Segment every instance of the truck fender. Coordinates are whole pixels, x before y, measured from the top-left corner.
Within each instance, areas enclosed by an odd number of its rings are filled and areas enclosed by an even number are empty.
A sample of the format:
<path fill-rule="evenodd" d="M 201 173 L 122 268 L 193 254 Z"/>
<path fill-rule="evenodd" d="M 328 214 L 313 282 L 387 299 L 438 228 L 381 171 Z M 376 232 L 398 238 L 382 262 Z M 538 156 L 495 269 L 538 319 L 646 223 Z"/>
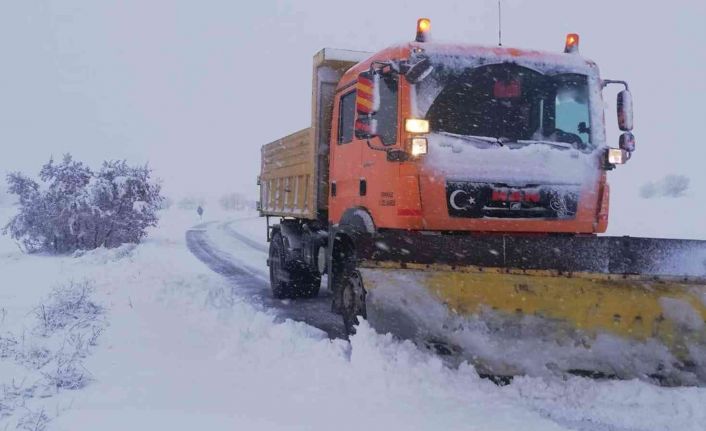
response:
<path fill-rule="evenodd" d="M 345 211 L 341 217 L 339 224 L 341 226 L 345 226 L 346 230 L 352 230 L 361 233 L 375 234 L 376 230 L 373 218 L 365 208 L 361 207 L 357 207 L 355 208 L 350 208 Z"/>

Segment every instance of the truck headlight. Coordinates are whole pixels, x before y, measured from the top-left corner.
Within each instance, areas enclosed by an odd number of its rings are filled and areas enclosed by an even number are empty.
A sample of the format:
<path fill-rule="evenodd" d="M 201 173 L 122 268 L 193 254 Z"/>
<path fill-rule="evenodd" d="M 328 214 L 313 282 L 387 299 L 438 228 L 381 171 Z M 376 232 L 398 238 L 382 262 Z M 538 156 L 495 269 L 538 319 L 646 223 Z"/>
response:
<path fill-rule="evenodd" d="M 410 133 L 421 134 L 429 132 L 429 121 L 422 119 L 405 119 L 405 130 Z"/>
<path fill-rule="evenodd" d="M 427 154 L 428 148 L 428 143 L 426 138 L 422 137 L 417 137 L 412 139 L 412 155 L 416 157 L 417 156 Z"/>
<path fill-rule="evenodd" d="M 629 158 L 627 151 L 617 148 L 609 148 L 607 154 L 607 162 L 612 165 L 625 164 Z"/>

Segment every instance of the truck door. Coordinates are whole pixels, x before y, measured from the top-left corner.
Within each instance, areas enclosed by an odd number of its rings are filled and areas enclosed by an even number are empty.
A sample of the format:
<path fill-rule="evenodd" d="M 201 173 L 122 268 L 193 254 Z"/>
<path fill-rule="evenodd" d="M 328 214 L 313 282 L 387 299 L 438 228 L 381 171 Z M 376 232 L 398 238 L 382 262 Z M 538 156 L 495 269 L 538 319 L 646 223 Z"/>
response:
<path fill-rule="evenodd" d="M 338 222 L 345 209 L 360 206 L 360 177 L 361 155 L 361 141 L 354 139 L 355 108 L 356 96 L 355 86 L 348 90 L 344 90 L 336 96 L 334 103 L 334 112 L 333 117 L 335 121 L 332 128 L 329 194 L 330 198 L 329 204 L 330 218 L 333 222 Z"/>
<path fill-rule="evenodd" d="M 379 82 L 380 106 L 374 117 L 377 121 L 377 135 L 370 140 L 370 148 L 365 140 L 360 140 L 361 154 L 361 169 L 359 183 L 359 187 L 362 191 L 361 196 L 361 205 L 370 211 L 377 226 L 387 227 L 396 217 L 397 184 L 399 173 L 399 163 L 387 161 L 387 152 L 380 150 L 394 147 L 398 142 L 398 129 L 399 125 L 398 116 L 398 76 L 390 73 L 381 76 Z"/>

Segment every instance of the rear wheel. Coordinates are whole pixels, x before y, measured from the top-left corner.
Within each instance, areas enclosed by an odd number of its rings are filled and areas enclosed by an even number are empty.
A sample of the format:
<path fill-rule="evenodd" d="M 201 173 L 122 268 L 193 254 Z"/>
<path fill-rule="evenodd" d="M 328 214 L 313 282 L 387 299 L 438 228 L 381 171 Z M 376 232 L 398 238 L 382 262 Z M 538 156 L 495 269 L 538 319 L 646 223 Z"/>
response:
<path fill-rule="evenodd" d="M 321 276 L 298 262 L 287 259 L 287 250 L 284 243 L 284 239 L 280 232 L 274 232 L 270 241 L 269 256 L 269 268 L 270 280 L 273 297 L 280 299 L 293 298 L 307 298 L 316 297 L 319 293 L 321 281 Z"/>

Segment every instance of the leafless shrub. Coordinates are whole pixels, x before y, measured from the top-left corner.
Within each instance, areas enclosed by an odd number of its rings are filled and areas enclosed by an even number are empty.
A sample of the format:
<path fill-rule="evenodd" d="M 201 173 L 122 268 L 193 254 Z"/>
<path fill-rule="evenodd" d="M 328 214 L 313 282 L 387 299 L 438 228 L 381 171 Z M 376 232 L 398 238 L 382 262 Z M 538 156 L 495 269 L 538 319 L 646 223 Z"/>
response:
<path fill-rule="evenodd" d="M 36 411 L 29 410 L 25 415 L 21 417 L 17 424 L 17 429 L 29 431 L 44 431 L 50 421 L 49 417 L 43 409 Z"/>
<path fill-rule="evenodd" d="M 33 405 L 32 399 L 51 397 L 63 390 L 79 390 L 89 384 L 92 379 L 90 372 L 84 367 L 83 362 L 97 343 L 106 323 L 103 317 L 105 310 L 91 299 L 92 287 L 88 282 L 79 283 L 72 282 L 54 289 L 43 304 L 36 308 L 34 313 L 35 323 L 34 329 L 19 337 L 9 333 L 0 335 L 0 361 L 12 361 L 26 369 L 26 374 L 20 379 L 0 379 L 0 419 L 5 418 L 18 429 L 31 430 L 44 430 L 51 417 L 43 410 L 32 411 L 27 408 Z"/>
<path fill-rule="evenodd" d="M 48 372 L 43 373 L 46 380 L 49 385 L 58 389 L 63 389 L 74 390 L 81 389 L 87 385 L 91 380 L 90 374 L 82 365 L 78 357 L 74 356 L 62 358 L 58 361 L 55 368 Z"/>
<path fill-rule="evenodd" d="M 90 300 L 90 294 L 92 289 L 88 283 L 72 283 L 67 285 L 55 288 L 52 292 L 47 303 L 41 305 L 34 311 L 39 323 L 38 331 L 45 336 L 49 335 L 68 326 L 84 326 L 93 320 L 99 315 L 103 313 L 103 309 Z"/>
<path fill-rule="evenodd" d="M 91 334 L 88 340 L 88 345 L 92 347 L 96 346 L 98 340 L 100 336 L 104 330 L 103 327 L 99 327 L 95 326 L 91 328 Z"/>
<path fill-rule="evenodd" d="M 11 381 L 4 383 L 0 386 L 0 419 L 5 418 L 12 417 L 18 408 L 24 407 L 26 400 L 35 396 L 37 388 L 36 384 L 26 386 L 26 378 L 18 382 L 14 377 Z"/>
<path fill-rule="evenodd" d="M 0 359 L 14 357 L 16 353 L 16 349 L 18 344 L 18 342 L 15 337 L 11 334 L 7 334 L 0 337 Z"/>
<path fill-rule="evenodd" d="M 34 345 L 19 353 L 17 359 L 26 366 L 35 369 L 39 369 L 43 367 L 52 360 L 52 354 L 50 350 L 42 346 Z"/>

